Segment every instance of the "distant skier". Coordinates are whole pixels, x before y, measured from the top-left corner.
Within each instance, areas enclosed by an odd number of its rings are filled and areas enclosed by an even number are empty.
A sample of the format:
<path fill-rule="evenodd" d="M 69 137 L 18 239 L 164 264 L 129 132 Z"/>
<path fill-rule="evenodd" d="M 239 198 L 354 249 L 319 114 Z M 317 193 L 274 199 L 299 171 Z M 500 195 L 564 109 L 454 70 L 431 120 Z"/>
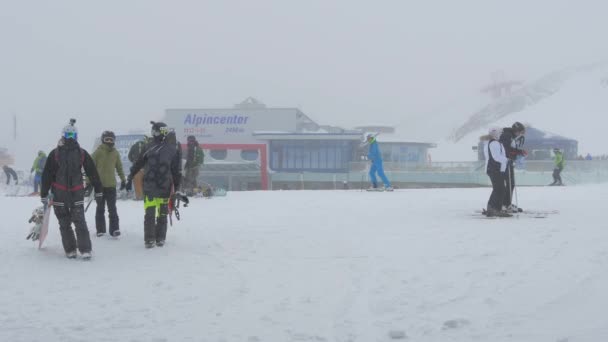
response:
<path fill-rule="evenodd" d="M 384 172 L 383 166 L 383 162 L 381 154 L 376 137 L 372 134 L 368 134 L 366 138 L 366 142 L 369 146 L 367 157 L 371 162 L 369 174 L 372 183 L 372 187 L 368 191 L 394 191 L 390 183 Z M 378 188 L 376 173 L 380 177 L 384 184 L 384 188 Z"/>
<path fill-rule="evenodd" d="M 53 207 L 58 221 L 65 253 L 68 258 L 76 258 L 77 247 L 83 259 L 90 259 L 92 247 L 84 212 L 84 186 L 82 170 L 84 170 L 94 188 L 96 198 L 102 196 L 102 186 L 94 163 L 88 152 L 80 147 L 77 141 L 77 130 L 74 125 L 75 120 L 71 118 L 70 123 L 62 129 L 62 136 L 58 143 L 58 147 L 50 152 L 42 173 L 40 196 L 43 204 L 47 204 L 49 191 L 53 192 Z M 76 234 L 76 238 L 70 224 L 74 223 Z"/>
<path fill-rule="evenodd" d="M 124 190 L 126 186 L 124 173 L 120 155 L 114 146 L 115 144 L 115 134 L 111 131 L 104 131 L 101 136 L 101 143 L 91 157 L 95 163 L 103 188 L 103 195 L 97 198 L 96 223 L 97 237 L 103 236 L 106 232 L 105 207 L 107 203 L 109 220 L 109 234 L 114 237 L 120 236 L 119 221 L 116 205 L 117 192 L 116 189 L 116 175 L 117 173 L 121 181 L 120 186 L 120 190 Z"/>
<path fill-rule="evenodd" d="M 200 167 L 203 165 L 204 159 L 204 153 L 198 142 L 195 137 L 191 135 L 187 139 L 187 147 L 185 157 L 186 161 L 185 166 L 185 173 L 183 185 L 184 190 L 188 196 L 192 196 L 194 192 L 198 187 L 197 181 L 199 174 Z"/>
<path fill-rule="evenodd" d="M 14 169 L 4 164 L 3 169 L 7 179 L 6 181 L 6 185 L 9 185 L 12 177 L 13 180 L 14 178 L 15 183 L 13 184 L 17 185 L 18 183 L 18 178 L 17 174 Z"/>
<path fill-rule="evenodd" d="M 525 126 L 519 122 L 515 122 L 511 127 L 503 128 L 499 141 L 503 146 L 506 152 L 506 155 L 509 160 L 505 177 L 505 188 L 503 204 L 507 211 L 515 212 L 519 212 L 520 210 L 517 206 L 512 203 L 512 198 L 516 183 L 515 181 L 514 164 L 515 159 L 519 156 L 527 157 L 527 152 L 522 148 L 525 141 Z"/>
<path fill-rule="evenodd" d="M 500 141 L 498 140 L 501 135 L 500 129 L 495 128 L 489 129 L 489 134 L 480 138 L 483 141 L 489 141 L 484 147 L 484 152 L 486 159 L 486 172 L 491 181 L 493 189 L 487 204 L 486 215 L 490 217 L 496 216 L 501 217 L 510 217 L 512 215 L 503 210 L 503 204 L 505 188 L 505 178 L 509 162 L 505 152 L 506 150 Z"/>
<path fill-rule="evenodd" d="M 149 141 L 149 137 L 144 136 L 144 138 L 133 145 L 131 147 L 128 154 L 128 158 L 132 165 L 142 156 L 145 150 L 145 146 Z M 135 175 L 133 180 L 135 191 L 135 196 L 136 200 L 143 200 L 143 180 L 144 174 L 143 169 Z"/>
<path fill-rule="evenodd" d="M 42 172 L 45 166 L 47 157 L 45 153 L 43 151 L 39 151 L 38 154 L 33 163 L 30 173 L 34 173 L 34 192 L 36 193 L 38 192 L 41 181 Z"/>
<path fill-rule="evenodd" d="M 553 149 L 554 155 L 554 161 L 555 167 L 553 171 L 553 183 L 549 184 L 552 186 L 559 185 L 557 186 L 562 186 L 563 184 L 561 176 L 561 173 L 564 167 L 564 160 L 563 153 L 557 148 Z"/>
<path fill-rule="evenodd" d="M 167 139 L 170 131 L 166 124 L 161 122 L 152 122 L 152 139 L 145 147 L 143 153 L 131 168 L 127 181 L 126 187 L 127 191 L 131 191 L 133 179 L 140 170 L 144 168 L 144 180 L 143 184 L 144 198 L 144 240 L 146 248 L 161 247 L 165 244 L 167 229 L 168 203 L 170 199 L 172 188 L 179 189 L 181 180 L 181 157 L 176 146 L 172 146 Z"/>

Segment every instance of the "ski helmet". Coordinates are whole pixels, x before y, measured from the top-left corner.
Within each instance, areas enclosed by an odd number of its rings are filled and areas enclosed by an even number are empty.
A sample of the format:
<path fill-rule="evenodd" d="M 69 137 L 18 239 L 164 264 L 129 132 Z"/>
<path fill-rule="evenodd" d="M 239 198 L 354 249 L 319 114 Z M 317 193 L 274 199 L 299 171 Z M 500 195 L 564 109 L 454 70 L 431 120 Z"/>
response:
<path fill-rule="evenodd" d="M 515 122 L 512 126 L 513 131 L 516 132 L 525 132 L 525 127 L 522 123 L 518 122 Z"/>
<path fill-rule="evenodd" d="M 155 138 L 159 137 L 164 138 L 168 134 L 169 130 L 166 124 L 162 122 L 157 122 L 151 121 L 150 123 L 152 124 L 151 133 L 152 137 Z"/>
<path fill-rule="evenodd" d="M 62 137 L 65 139 L 70 139 L 77 140 L 78 131 L 76 127 L 74 125 L 76 121 L 75 119 L 70 119 L 70 120 L 69 124 L 64 127 L 62 131 Z"/>
<path fill-rule="evenodd" d="M 196 137 L 193 135 L 191 135 L 187 137 L 187 142 L 190 143 L 196 143 L 197 141 L 196 142 Z"/>
<path fill-rule="evenodd" d="M 115 133 L 111 131 L 104 131 L 101 136 L 101 139 L 102 143 L 113 146 L 115 142 L 115 137 L 116 139 Z"/>

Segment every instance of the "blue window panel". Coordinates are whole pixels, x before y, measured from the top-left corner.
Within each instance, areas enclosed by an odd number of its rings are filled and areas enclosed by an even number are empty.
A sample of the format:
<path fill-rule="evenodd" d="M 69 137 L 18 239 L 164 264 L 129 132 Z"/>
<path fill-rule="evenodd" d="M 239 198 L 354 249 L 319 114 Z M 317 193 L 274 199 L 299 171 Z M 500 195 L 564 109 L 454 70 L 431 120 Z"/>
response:
<path fill-rule="evenodd" d="M 327 167 L 327 148 L 323 147 L 321 147 L 319 151 L 319 169 L 326 169 Z"/>
<path fill-rule="evenodd" d="M 333 146 L 332 146 L 328 148 L 327 167 L 329 169 L 335 169 L 336 165 L 336 148 Z"/>
<path fill-rule="evenodd" d="M 316 148 L 315 149 L 311 151 L 311 169 L 319 169 L 319 150 L 320 149 Z"/>
<path fill-rule="evenodd" d="M 271 159 L 271 169 L 275 170 L 279 169 L 279 154 L 276 150 L 272 152 Z"/>
<path fill-rule="evenodd" d="M 311 167 L 311 153 L 308 146 L 302 151 L 302 168 L 305 169 L 310 169 Z"/>

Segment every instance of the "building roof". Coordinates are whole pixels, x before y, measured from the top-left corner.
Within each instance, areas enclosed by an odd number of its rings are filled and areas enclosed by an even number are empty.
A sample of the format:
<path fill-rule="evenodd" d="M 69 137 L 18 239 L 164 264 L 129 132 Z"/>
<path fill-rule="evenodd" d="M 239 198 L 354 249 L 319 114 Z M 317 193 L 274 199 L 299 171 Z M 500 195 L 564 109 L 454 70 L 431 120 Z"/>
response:
<path fill-rule="evenodd" d="M 351 140 L 360 141 L 362 140 L 362 136 L 360 132 L 335 133 L 313 132 L 301 132 L 295 133 L 291 132 L 263 131 L 256 131 L 253 135 L 257 138 L 261 140 Z"/>

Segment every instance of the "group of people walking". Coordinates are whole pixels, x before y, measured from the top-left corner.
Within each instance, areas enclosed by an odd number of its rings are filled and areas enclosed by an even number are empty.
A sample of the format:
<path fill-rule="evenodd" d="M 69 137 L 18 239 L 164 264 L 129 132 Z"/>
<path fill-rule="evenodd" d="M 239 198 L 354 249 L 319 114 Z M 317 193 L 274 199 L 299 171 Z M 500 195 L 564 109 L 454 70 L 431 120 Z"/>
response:
<path fill-rule="evenodd" d="M 187 196 L 181 192 L 182 174 L 182 152 L 174 131 L 161 122 L 152 122 L 151 137 L 139 144 L 137 153 L 129 154 L 129 158 L 133 160 L 133 164 L 126 177 L 120 156 L 115 147 L 115 134 L 110 131 L 104 131 L 101 136 L 101 143 L 92 156 L 78 144 L 78 131 L 75 125 L 75 120 L 71 120 L 69 125 L 64 127 L 57 147 L 50 152 L 41 171 L 41 183 L 40 196 L 44 205 L 51 202 L 58 221 L 64 250 L 67 258 L 77 258 L 77 250 L 85 260 L 91 258 L 92 245 L 85 217 L 85 190 L 87 182 L 94 192 L 97 208 L 95 217 L 96 233 L 98 237 L 105 235 L 107 231 L 105 212 L 107 206 L 109 219 L 108 232 L 113 237 L 120 236 L 119 218 L 116 206 L 117 192 L 116 174 L 119 177 L 119 190 L 131 191 L 135 180 L 141 178 L 141 189 L 144 202 L 144 246 L 148 248 L 164 246 L 167 233 L 167 219 L 171 197 L 175 196 L 187 202 Z M 191 169 L 201 165 L 204 157 L 196 140 L 188 138 L 189 148 L 187 152 L 192 158 L 186 161 L 186 169 L 190 174 L 197 175 L 199 171 Z M 197 180 L 189 180 L 195 187 Z M 83 177 L 83 171 L 86 177 L 86 184 Z"/>

